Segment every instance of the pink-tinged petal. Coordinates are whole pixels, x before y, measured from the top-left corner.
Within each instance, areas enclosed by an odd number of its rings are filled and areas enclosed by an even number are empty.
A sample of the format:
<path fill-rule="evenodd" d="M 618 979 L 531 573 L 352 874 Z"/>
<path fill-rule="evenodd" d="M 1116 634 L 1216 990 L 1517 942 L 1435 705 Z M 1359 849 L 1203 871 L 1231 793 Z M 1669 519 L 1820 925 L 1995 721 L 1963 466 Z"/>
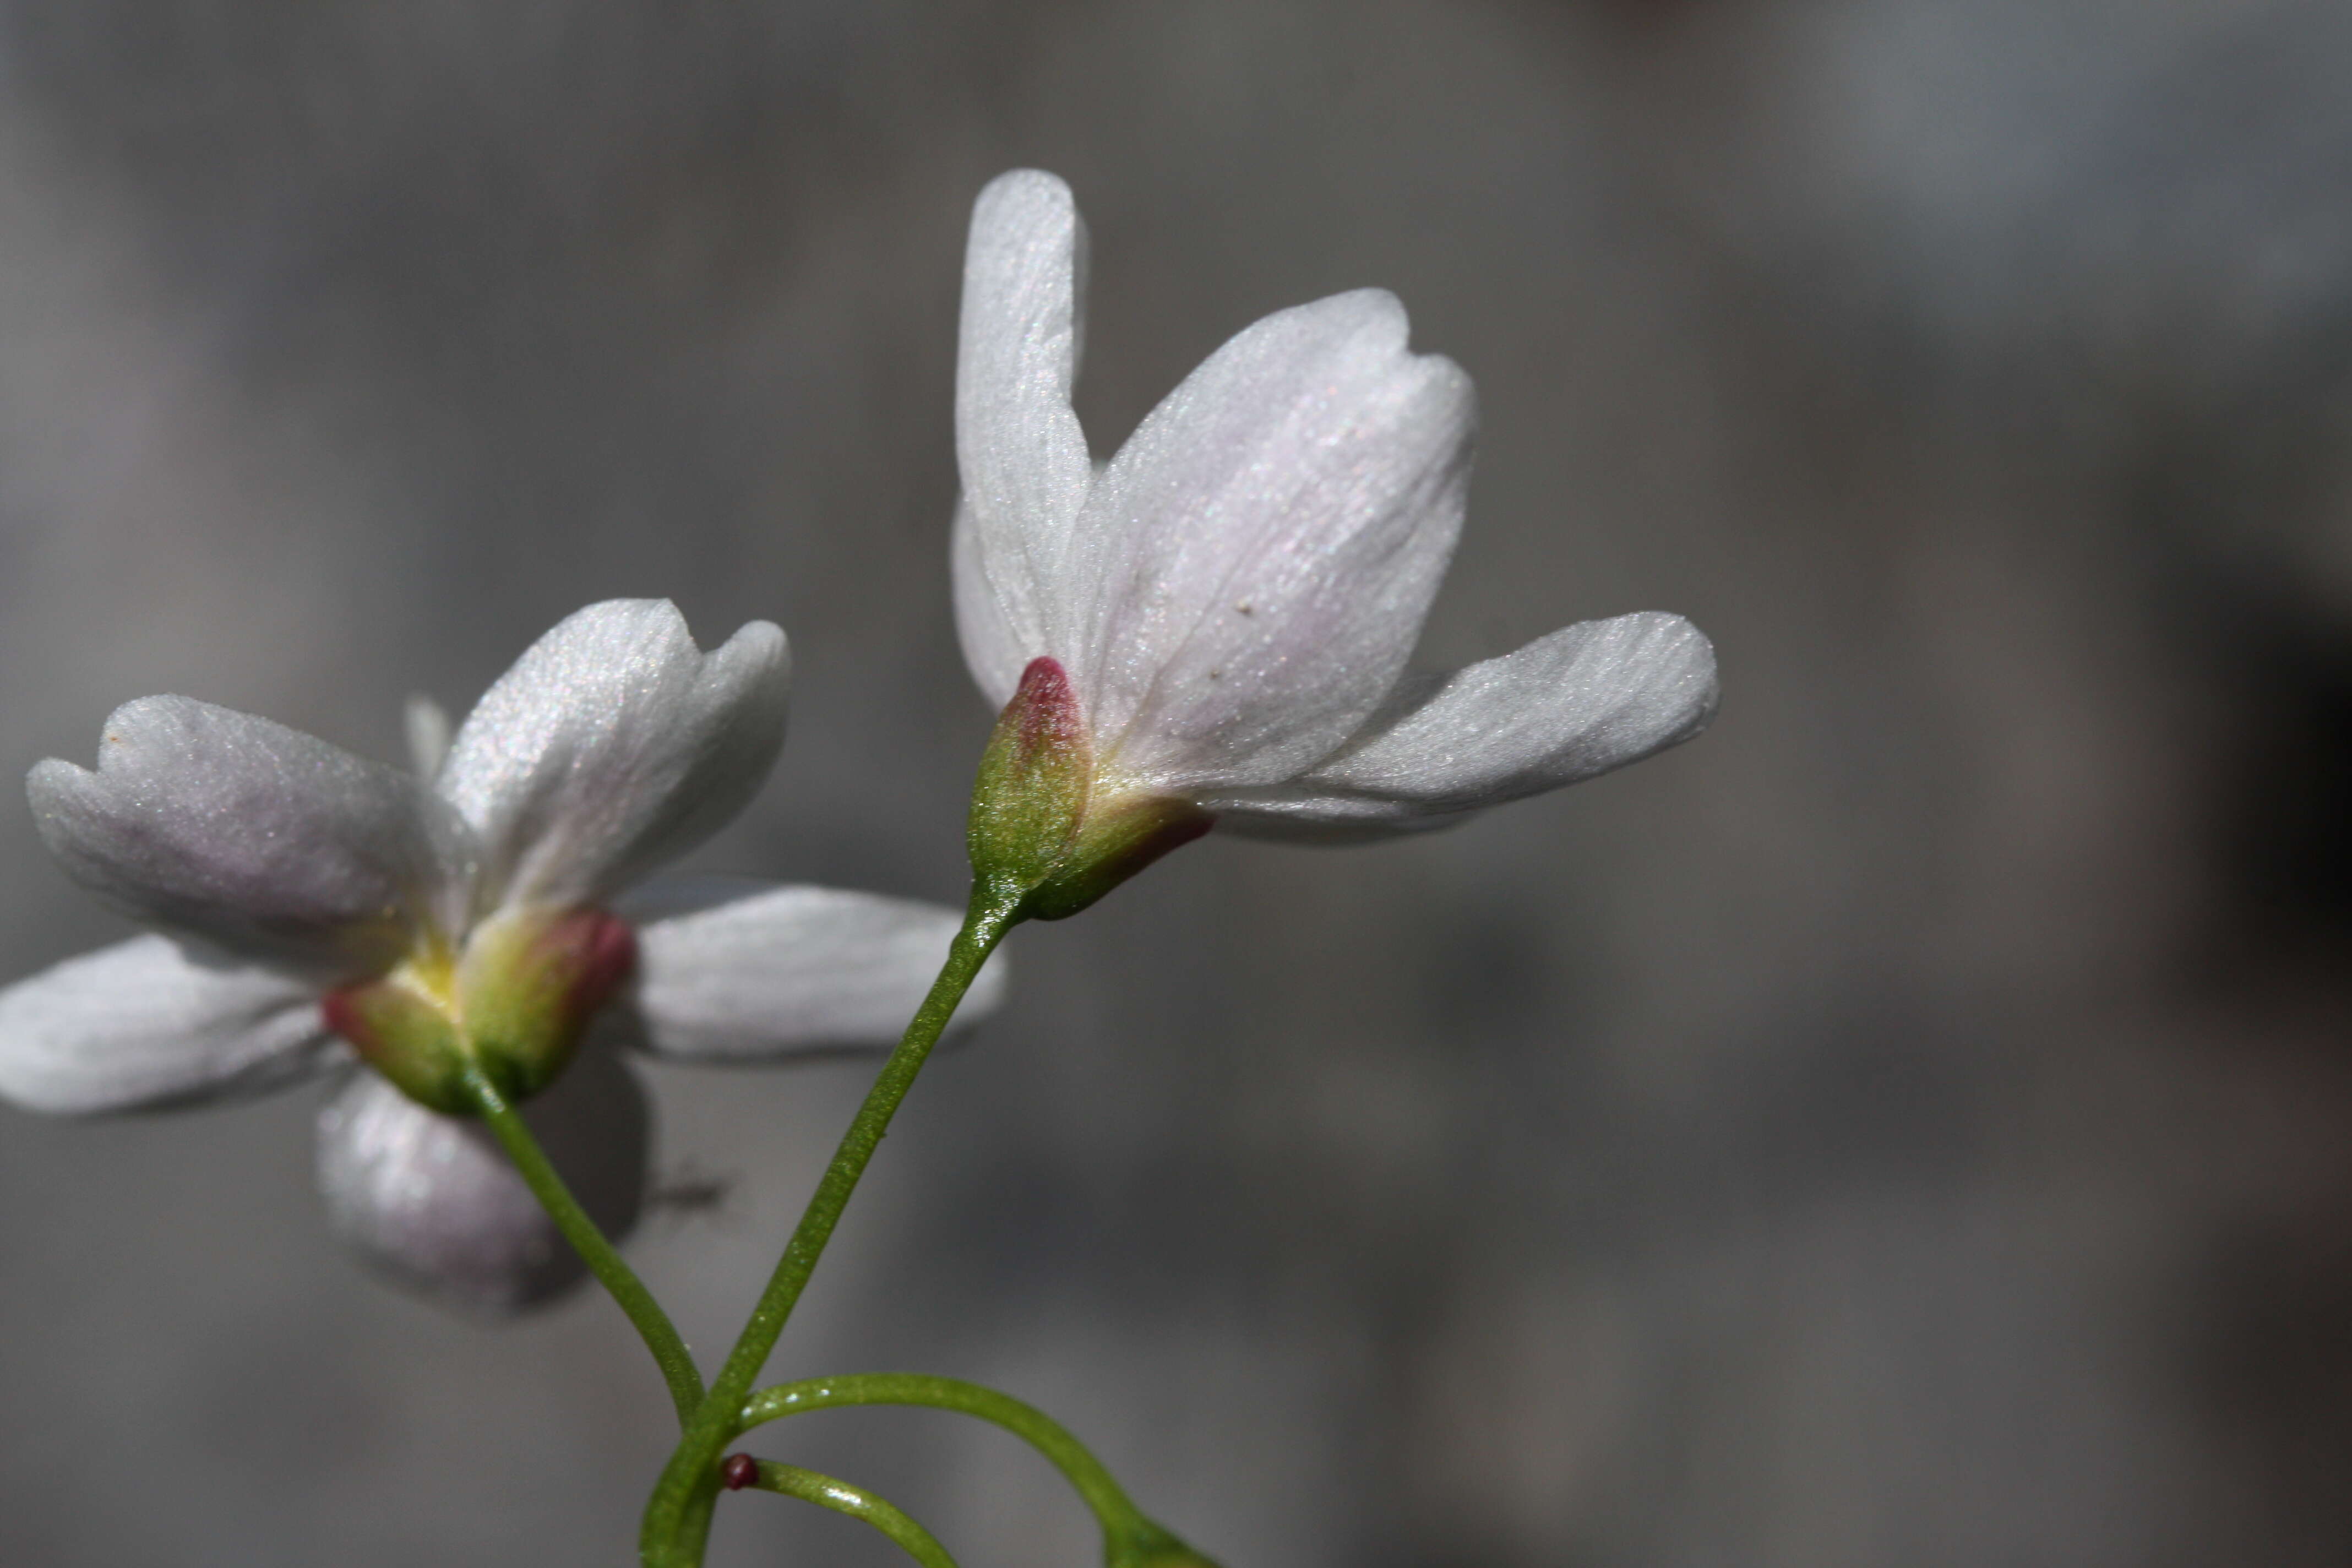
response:
<path fill-rule="evenodd" d="M 1065 582 L 1079 628 L 1068 660 L 1107 771 L 1170 794 L 1267 784 L 1291 777 L 1328 753 L 1366 721 L 1402 671 L 1459 533 L 1475 411 L 1469 378 L 1448 359 L 1409 353 L 1407 316 L 1392 295 L 1366 289 L 1279 312 L 1247 329 L 1214 353 L 1145 420 L 1097 481 L 1077 526 Z"/>
<path fill-rule="evenodd" d="M 643 1047 L 666 1057 L 709 1061 L 744 1061 L 895 1044 L 939 973 L 961 919 L 956 910 L 922 902 L 822 888 L 704 879 L 646 890 L 623 906 L 638 924 L 637 1021 Z M 959 1026 L 992 1011 L 1003 998 L 1006 973 L 1001 954 L 984 968 L 958 1011 Z"/>
<path fill-rule="evenodd" d="M 1437 681 L 1423 700 L 1381 721 L 1336 757 L 1292 784 L 1212 799 L 1220 827 L 1266 837 L 1345 840 L 1444 826 L 1476 809 L 1573 783 L 1634 762 L 1697 734 L 1717 709 L 1717 683 L 1714 650 L 1706 637 L 1680 616 L 1646 612 L 1566 627 L 1504 657 L 1466 667 Z"/>
<path fill-rule="evenodd" d="M 957 599 L 974 676 L 996 703 L 1008 697 L 1023 663 L 1058 638 L 1064 552 L 1093 479 L 1087 447 L 1070 401 L 1082 348 L 1087 234 L 1066 184 L 1050 174 L 1019 169 L 992 180 L 975 203 L 967 251 L 956 395 L 957 448 L 963 492 L 957 525 Z"/>
<path fill-rule="evenodd" d="M 475 1121 L 443 1116 L 419 1106 L 374 1073 L 362 1070 L 322 1110 L 319 1122 L 319 1179 L 331 1228 L 371 1268 L 412 1291 L 478 1317 L 509 1316 L 556 1297 L 585 1277 L 585 1267 L 548 1218 L 487 1130 Z M 608 1054 L 591 1052 L 551 1089 L 524 1105 L 522 1113 L 577 1198 L 609 1237 L 618 1239 L 633 1227 L 641 1210 L 646 1179 L 649 1114 L 643 1092 L 627 1070 Z"/>
<path fill-rule="evenodd" d="M 377 973 L 397 960 L 444 889 L 462 879 L 467 834 L 454 815 L 407 775 L 274 722 L 182 697 L 159 695 L 120 707 L 105 723 L 95 772 L 54 758 L 32 769 L 26 789 L 42 838 L 73 879 L 125 913 L 329 984 Z"/>
<path fill-rule="evenodd" d="M 51 1114 L 83 1115 L 237 1100 L 263 1094 L 346 1058 L 325 1026 L 315 992 L 281 973 L 194 950 L 161 935 L 148 934 L 61 963 L 0 992 L 0 1096 L 26 1109 Z"/>
<path fill-rule="evenodd" d="M 594 901 L 696 846 L 740 811 L 763 783 L 782 742 L 789 685 L 790 659 L 783 632 L 768 622 L 751 622 L 711 654 L 698 650 L 679 612 L 666 600 L 602 602 L 573 614 L 536 642 L 488 691 L 459 729 L 438 776 L 438 788 L 473 827 L 481 844 L 480 908 L 503 902 L 566 906 Z"/>

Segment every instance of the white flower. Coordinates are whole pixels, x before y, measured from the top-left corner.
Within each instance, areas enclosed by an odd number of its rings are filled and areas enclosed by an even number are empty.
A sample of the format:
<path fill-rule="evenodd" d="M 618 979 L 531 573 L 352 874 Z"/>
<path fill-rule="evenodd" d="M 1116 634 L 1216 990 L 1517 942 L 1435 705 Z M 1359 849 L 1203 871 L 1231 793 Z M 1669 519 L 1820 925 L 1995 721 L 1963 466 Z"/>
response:
<path fill-rule="evenodd" d="M 107 721 L 95 772 L 53 759 L 34 769 L 27 788 L 43 838 L 68 874 L 110 904 L 161 931 L 68 961 L 0 993 L 0 1095 L 37 1111 L 87 1114 L 222 1100 L 265 1092 L 365 1056 L 409 1092 L 369 1070 L 355 1074 L 320 1116 L 320 1173 L 333 1227 L 380 1268 L 448 1302 L 491 1312 L 528 1306 L 577 1279 L 580 1267 L 482 1128 L 433 1110 L 453 1019 L 504 1054 L 492 1064 L 516 1096 L 545 1084 L 589 1033 L 582 1061 L 525 1113 L 589 1209 L 614 1234 L 634 1222 L 644 1190 L 647 1110 L 614 1047 L 689 1061 L 740 1062 L 894 1039 L 943 958 L 960 916 L 933 906 L 818 888 L 705 882 L 614 897 L 726 823 L 763 783 L 782 739 L 790 667 L 783 633 L 761 621 L 705 655 L 667 601 L 612 601 L 578 611 L 540 639 L 485 696 L 453 738 L 431 705 L 411 708 L 416 774 L 383 766 L 268 721 L 173 695 L 129 702 Z M 984 975 L 973 1001 L 992 1006 L 1002 978 Z"/>
<path fill-rule="evenodd" d="M 1475 416 L 1469 378 L 1446 358 L 1408 353 L 1404 310 L 1383 290 L 1345 293 L 1265 317 L 1223 345 L 1158 406 L 1108 464 L 1097 468 L 1070 402 L 1083 340 L 1085 232 L 1066 185 L 1049 174 L 1019 170 L 995 179 L 977 199 L 967 255 L 956 407 L 961 486 L 953 558 L 960 628 L 969 665 L 991 700 L 1051 706 L 1087 753 L 1084 819 L 1143 814 L 1163 824 L 1150 852 L 1181 823 L 1295 838 L 1361 838 L 1442 826 L 1485 806 L 1581 780 L 1691 737 L 1713 713 L 1717 686 L 1709 642 L 1681 616 L 1649 612 L 1568 626 L 1508 655 L 1443 675 L 1410 675 L 1406 663 L 1455 542 L 1462 516 Z"/>

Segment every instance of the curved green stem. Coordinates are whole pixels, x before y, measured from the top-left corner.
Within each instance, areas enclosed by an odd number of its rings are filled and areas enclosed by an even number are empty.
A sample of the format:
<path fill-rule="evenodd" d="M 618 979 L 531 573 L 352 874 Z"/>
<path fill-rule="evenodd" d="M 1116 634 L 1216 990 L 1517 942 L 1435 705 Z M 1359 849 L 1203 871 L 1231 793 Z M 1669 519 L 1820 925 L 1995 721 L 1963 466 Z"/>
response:
<path fill-rule="evenodd" d="M 695 1504 L 716 1494 L 721 1449 L 736 1434 L 742 1405 L 892 1119 L 985 960 L 1016 919 L 1014 903 L 976 886 L 963 922 L 937 979 L 872 1087 L 806 1207 L 758 1304 L 727 1361 L 692 1416 L 649 1501 L 641 1530 L 640 1552 L 646 1568 L 699 1568 L 709 1514 Z"/>
<path fill-rule="evenodd" d="M 760 1459 L 756 1479 L 751 1483 L 757 1488 L 805 1500 L 864 1521 L 894 1542 L 925 1568 L 958 1568 L 953 1559 L 926 1529 L 891 1503 L 871 1492 L 814 1471 Z"/>
<path fill-rule="evenodd" d="M 1136 1507 L 1107 1468 L 1066 1428 L 1036 1408 L 996 1390 L 954 1379 L 911 1373 L 869 1373 L 803 1381 L 760 1389 L 746 1401 L 740 1419 L 743 1431 L 787 1416 L 822 1409 L 876 1405 L 926 1406 L 957 1412 L 995 1424 L 1033 1447 L 1063 1474 L 1098 1520 L 1114 1558 L 1118 1546 L 1161 1548 L 1179 1544 Z"/>
<path fill-rule="evenodd" d="M 474 1111 L 491 1131 L 537 1200 L 636 1329 L 664 1376 L 683 1427 L 703 1402 L 704 1388 L 690 1352 L 663 1309 L 572 1195 L 520 1115 L 478 1067 L 467 1068 L 462 1079 Z"/>
<path fill-rule="evenodd" d="M 740 1423 L 744 1430 L 787 1416 L 822 1409 L 879 1405 L 922 1406 L 953 1411 L 995 1424 L 1033 1447 L 1065 1476 L 1095 1516 L 1104 1534 L 1105 1562 L 1116 1568 L 1209 1566 L 1209 1561 L 1140 1511 L 1108 1470 L 1066 1428 L 1032 1405 L 993 1389 L 950 1378 L 908 1373 L 874 1373 L 807 1380 L 758 1390 L 746 1401 Z"/>

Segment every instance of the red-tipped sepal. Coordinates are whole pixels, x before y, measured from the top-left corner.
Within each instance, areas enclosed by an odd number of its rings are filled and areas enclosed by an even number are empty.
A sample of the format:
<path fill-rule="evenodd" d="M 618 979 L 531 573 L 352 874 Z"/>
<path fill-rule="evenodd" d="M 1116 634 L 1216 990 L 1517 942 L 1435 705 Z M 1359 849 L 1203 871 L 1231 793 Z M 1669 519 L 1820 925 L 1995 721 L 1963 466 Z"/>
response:
<path fill-rule="evenodd" d="M 1212 816 L 1190 802 L 1140 791 L 1107 789 L 1099 777 L 1078 700 L 1063 667 L 1053 658 L 1040 658 L 1029 663 L 983 753 L 972 802 L 967 841 L 976 875 L 984 888 L 1024 918 L 1057 919 L 1076 913 L 1162 855 L 1210 830 Z"/>

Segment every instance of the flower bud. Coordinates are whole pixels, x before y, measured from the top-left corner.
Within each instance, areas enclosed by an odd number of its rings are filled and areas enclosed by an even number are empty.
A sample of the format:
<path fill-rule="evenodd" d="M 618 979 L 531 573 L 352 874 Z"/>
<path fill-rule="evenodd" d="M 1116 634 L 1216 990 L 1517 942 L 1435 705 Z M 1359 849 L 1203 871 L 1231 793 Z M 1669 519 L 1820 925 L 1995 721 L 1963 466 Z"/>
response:
<path fill-rule="evenodd" d="M 475 929 L 454 963 L 439 952 L 413 958 L 383 977 L 330 993 L 325 1002 L 327 1020 L 376 1069 L 415 1100 L 444 1114 L 463 1114 L 474 1108 L 463 1080 L 468 1068 L 478 1067 L 506 1098 L 519 1102 L 543 1088 L 563 1070 L 593 1016 L 627 977 L 636 957 L 634 933 L 625 923 L 601 910 L 583 909 L 554 913 L 526 909 L 502 911 Z"/>
<path fill-rule="evenodd" d="M 1024 918 L 1057 919 L 1076 913 L 1162 855 L 1208 831 L 1212 816 L 1192 803 L 1142 791 L 1109 789 L 1098 773 L 1080 708 L 1063 666 L 1051 657 L 1032 660 L 982 754 L 967 834 L 971 857 L 980 882 Z"/>

